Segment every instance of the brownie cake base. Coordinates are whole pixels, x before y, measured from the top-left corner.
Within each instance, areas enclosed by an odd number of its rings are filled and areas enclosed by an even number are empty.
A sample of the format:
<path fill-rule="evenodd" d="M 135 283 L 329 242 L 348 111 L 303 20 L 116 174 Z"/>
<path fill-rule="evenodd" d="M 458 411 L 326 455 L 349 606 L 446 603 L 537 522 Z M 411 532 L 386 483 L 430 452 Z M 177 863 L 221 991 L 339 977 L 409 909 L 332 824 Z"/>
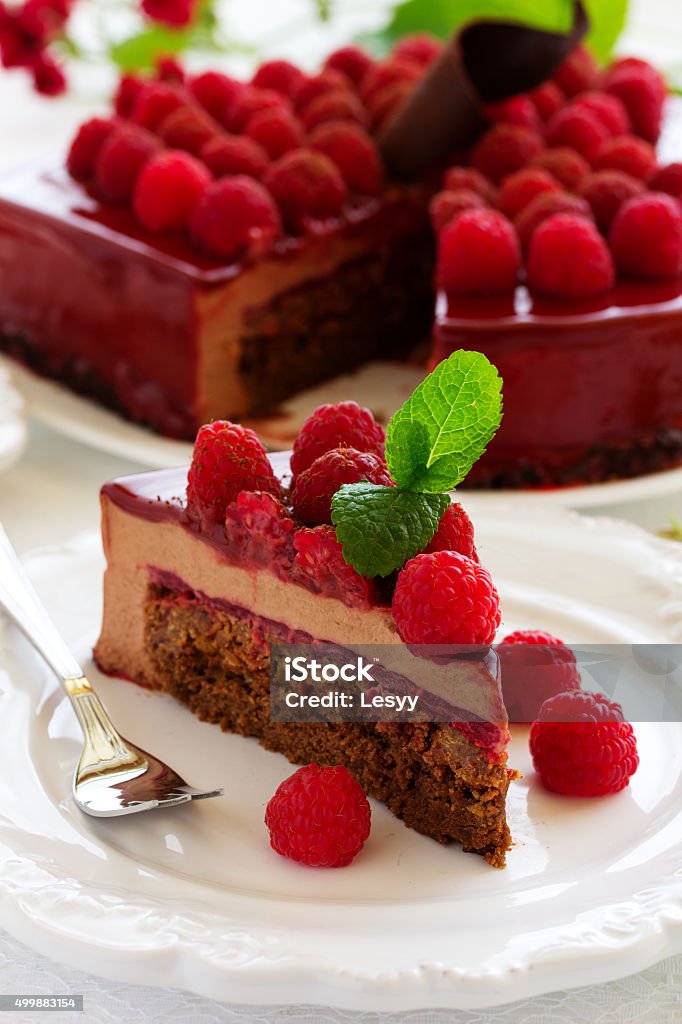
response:
<path fill-rule="evenodd" d="M 293 763 L 345 764 L 369 795 L 381 801 L 408 826 L 443 843 L 459 842 L 465 851 L 481 854 L 493 866 L 502 867 L 511 842 L 505 814 L 505 797 L 513 773 L 450 724 L 282 723 L 270 722 L 269 644 L 285 639 L 276 624 L 255 623 L 247 615 L 206 602 L 194 594 L 178 592 L 157 583 L 150 583 L 145 604 L 145 645 L 153 667 L 155 686 L 178 699 L 203 720 L 221 725 L 221 729 L 256 738 L 265 748 L 282 754 Z"/>

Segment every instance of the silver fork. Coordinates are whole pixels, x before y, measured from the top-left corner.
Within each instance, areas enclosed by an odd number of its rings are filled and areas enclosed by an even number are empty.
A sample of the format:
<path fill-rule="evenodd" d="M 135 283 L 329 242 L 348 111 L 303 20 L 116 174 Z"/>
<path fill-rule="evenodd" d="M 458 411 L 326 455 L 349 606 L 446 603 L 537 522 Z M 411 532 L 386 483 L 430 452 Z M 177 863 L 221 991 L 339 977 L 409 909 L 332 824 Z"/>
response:
<path fill-rule="evenodd" d="M 87 814 L 100 817 L 118 816 L 152 809 L 170 807 L 191 801 L 222 795 L 222 789 L 206 791 L 193 788 L 163 762 L 123 738 L 116 729 L 82 669 L 58 633 L 37 596 L 4 529 L 0 523 L 0 604 L 57 676 L 69 698 L 84 734 L 84 747 L 74 772 L 72 790 L 75 803 Z"/>

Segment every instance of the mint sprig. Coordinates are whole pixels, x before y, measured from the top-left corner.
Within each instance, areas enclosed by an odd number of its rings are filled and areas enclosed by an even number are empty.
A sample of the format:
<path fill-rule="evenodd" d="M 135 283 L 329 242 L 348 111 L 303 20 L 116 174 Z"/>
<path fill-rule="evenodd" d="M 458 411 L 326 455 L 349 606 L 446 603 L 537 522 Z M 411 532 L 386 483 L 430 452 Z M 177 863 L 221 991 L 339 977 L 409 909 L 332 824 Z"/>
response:
<path fill-rule="evenodd" d="M 449 503 L 447 494 L 422 494 L 369 483 L 359 483 L 342 486 L 332 499 L 332 521 L 346 561 L 350 562 L 360 574 L 367 577 L 386 576 L 422 550 L 432 538 Z"/>
<path fill-rule="evenodd" d="M 501 380 L 495 368 L 481 353 L 458 351 L 439 364 L 391 419 L 387 427 L 386 460 L 397 487 L 385 487 L 364 482 L 342 486 L 332 499 L 332 521 L 346 561 L 362 575 L 368 577 L 388 575 L 426 547 L 433 536 L 450 501 L 448 493 L 462 481 L 476 460 L 482 455 L 500 423 L 502 413 Z"/>

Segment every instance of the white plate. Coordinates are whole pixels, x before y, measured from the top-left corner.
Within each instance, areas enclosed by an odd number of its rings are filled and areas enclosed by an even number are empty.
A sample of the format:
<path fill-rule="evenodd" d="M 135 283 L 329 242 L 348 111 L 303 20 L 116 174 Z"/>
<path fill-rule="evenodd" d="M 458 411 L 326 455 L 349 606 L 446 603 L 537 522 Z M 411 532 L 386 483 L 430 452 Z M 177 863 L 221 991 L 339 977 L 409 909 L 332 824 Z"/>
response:
<path fill-rule="evenodd" d="M 509 816 L 515 843 L 505 872 L 411 832 L 379 805 L 374 805 L 372 838 L 354 864 L 339 871 L 305 869 L 271 852 L 262 821 L 265 804 L 292 766 L 252 742 L 199 722 L 170 698 L 92 673 L 116 721 L 132 740 L 148 745 L 197 785 L 225 785 L 225 797 L 185 808 L 105 822 L 78 814 L 70 799 L 70 775 L 79 748 L 78 729 L 64 695 L 18 635 L 7 626 L 0 651 L 0 921 L 15 935 L 51 957 L 117 980 L 188 989 L 208 997 L 259 1004 L 308 1003 L 383 1011 L 424 1007 L 476 1008 L 624 976 L 682 949 L 682 724 L 641 724 L 637 729 L 642 765 L 628 789 L 615 797 L 590 802 L 557 797 L 543 791 L 531 773 L 525 729 L 516 732 L 509 757 L 526 777 L 510 787 Z M 506 628 L 535 625 L 580 642 L 664 642 L 682 639 L 682 550 L 627 525 L 533 507 L 520 518 L 503 509 L 478 516 L 480 548 L 502 589 Z M 98 537 L 87 535 L 66 547 L 38 553 L 29 560 L 31 574 L 64 635 L 86 663 L 97 631 L 102 561 Z"/>
<path fill-rule="evenodd" d="M 30 415 L 63 435 L 106 452 L 157 468 L 172 467 L 189 463 L 192 453 L 192 444 L 164 438 L 68 391 L 58 384 L 38 377 L 0 355 L 0 370 L 4 359 L 22 389 Z M 386 363 L 373 363 L 354 374 L 338 378 L 298 396 L 286 403 L 284 416 L 252 423 L 267 443 L 275 450 L 291 447 L 291 440 L 312 410 L 323 401 L 340 401 L 349 397 L 378 411 L 386 418 L 407 398 L 422 376 L 415 367 Z M 530 501 L 572 508 L 591 509 L 682 493 L 682 467 L 630 479 L 599 484 L 535 491 L 473 491 L 477 509 L 482 503 L 498 503 L 500 499 L 526 504 Z M 381 401 L 377 404 L 377 393 L 382 395 Z"/>
<path fill-rule="evenodd" d="M 26 437 L 26 429 L 23 400 L 19 392 L 13 385 L 8 372 L 0 364 L 0 472 L 9 468 L 20 456 L 24 448 Z"/>

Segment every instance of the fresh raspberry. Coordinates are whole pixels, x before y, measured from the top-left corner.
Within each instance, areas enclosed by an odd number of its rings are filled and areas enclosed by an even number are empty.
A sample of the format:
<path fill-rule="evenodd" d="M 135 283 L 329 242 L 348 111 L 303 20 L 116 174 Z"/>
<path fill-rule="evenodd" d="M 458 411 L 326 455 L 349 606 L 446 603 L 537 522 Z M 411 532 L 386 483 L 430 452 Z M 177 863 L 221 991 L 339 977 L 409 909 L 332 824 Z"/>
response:
<path fill-rule="evenodd" d="M 582 181 L 591 171 L 591 166 L 578 152 L 569 147 L 558 147 L 543 151 L 533 161 L 533 166 L 540 167 L 552 174 L 568 191 L 575 191 L 579 188 Z"/>
<path fill-rule="evenodd" d="M 169 150 L 152 157 L 146 164 L 137 179 L 133 197 L 133 209 L 138 221 L 149 230 L 156 232 L 184 228 L 188 223 L 190 212 L 211 180 L 211 175 L 204 165 L 187 153 Z"/>
<path fill-rule="evenodd" d="M 237 134 L 243 132 L 249 121 L 255 114 L 267 109 L 287 107 L 288 101 L 279 93 L 273 90 L 258 89 L 251 86 L 247 86 L 239 91 L 223 112 L 221 120 L 225 128 L 230 132 Z"/>
<path fill-rule="evenodd" d="M 367 103 L 367 108 L 372 128 L 377 132 L 383 129 L 411 95 L 415 84 L 411 81 L 403 80 L 391 83 L 374 93 Z"/>
<path fill-rule="evenodd" d="M 460 189 L 452 191 L 443 191 L 435 195 L 429 204 L 429 214 L 434 232 L 437 236 L 448 223 L 461 213 L 467 210 L 487 208 L 487 203 L 479 194 L 467 189 Z"/>
<path fill-rule="evenodd" d="M 611 134 L 601 121 L 590 111 L 575 105 L 570 105 L 560 109 L 551 119 L 547 126 L 546 135 L 547 145 L 551 148 L 568 146 L 579 152 L 592 165 L 599 151 Z"/>
<path fill-rule="evenodd" d="M 184 28 L 190 24 L 194 17 L 198 0 L 141 0 L 140 7 L 145 16 L 151 20 L 174 29 Z"/>
<path fill-rule="evenodd" d="M 306 75 L 296 66 L 287 60 L 278 59 L 265 62 L 258 68 L 252 79 L 251 84 L 259 89 L 272 90 L 288 97 L 292 97 L 298 89 L 302 86 L 306 79 Z"/>
<path fill-rule="evenodd" d="M 235 501 L 227 505 L 225 516 L 225 536 L 230 548 L 231 556 L 243 564 L 269 567 L 280 579 L 289 575 L 294 557 L 294 521 L 279 499 L 267 492 L 243 490 L 238 494 Z"/>
<path fill-rule="evenodd" d="M 291 492 L 291 501 L 295 515 L 303 522 L 311 525 L 331 523 L 331 499 L 342 485 L 366 481 L 377 485 L 392 486 L 392 481 L 383 458 L 371 452 L 363 452 L 347 447 L 337 447 L 321 455 L 305 470 L 297 474 Z"/>
<path fill-rule="evenodd" d="M 201 148 L 200 157 L 216 178 L 235 175 L 244 175 L 258 179 L 262 177 L 269 164 L 269 157 L 264 148 L 248 137 L 224 134 L 211 139 Z"/>
<path fill-rule="evenodd" d="M 651 144 L 640 138 L 630 135 L 624 135 L 608 139 L 601 148 L 598 154 L 594 165 L 596 169 L 605 169 L 618 170 L 643 181 L 647 180 L 655 170 L 657 164 L 656 153 Z"/>
<path fill-rule="evenodd" d="M 155 62 L 156 75 L 158 80 L 178 85 L 184 83 L 186 79 L 186 73 L 181 63 L 175 57 L 167 55 L 157 58 Z"/>
<path fill-rule="evenodd" d="M 666 193 L 673 196 L 679 200 L 682 200 L 682 163 L 676 162 L 661 167 L 656 170 L 649 179 L 648 183 L 648 187 L 652 190 Z"/>
<path fill-rule="evenodd" d="M 335 404 L 324 404 L 315 409 L 302 426 L 294 443 L 291 461 L 291 470 L 294 477 L 306 470 L 321 455 L 335 448 L 342 447 L 354 448 L 359 451 L 370 452 L 382 458 L 384 454 L 385 438 L 384 428 L 376 422 L 371 411 L 359 406 L 355 401 L 345 401 Z"/>
<path fill-rule="evenodd" d="M 371 812 L 369 803 L 361 787 L 344 766 L 322 767 L 316 764 L 310 764 L 299 769 L 279 786 L 266 808 L 265 820 L 273 850 L 285 857 L 312 867 L 343 867 L 350 863 L 363 847 L 370 833 Z"/>
<path fill-rule="evenodd" d="M 170 113 L 161 123 L 157 130 L 157 134 L 168 147 L 183 150 L 194 155 L 198 155 L 205 144 L 212 138 L 218 137 L 220 129 L 216 122 L 201 110 L 185 107 L 181 107 Z"/>
<path fill-rule="evenodd" d="M 349 45 L 336 50 L 325 61 L 324 68 L 336 70 L 346 76 L 356 87 L 360 86 L 365 76 L 374 64 L 373 58 L 358 46 Z"/>
<path fill-rule="evenodd" d="M 364 125 L 367 119 L 365 109 L 356 95 L 347 89 L 326 93 L 313 99 L 300 113 L 301 120 L 306 130 L 310 132 L 319 125 L 333 121 L 348 121 Z"/>
<path fill-rule="evenodd" d="M 289 151 L 300 147 L 303 143 L 303 130 L 301 124 L 292 112 L 284 108 L 273 108 L 261 111 L 250 118 L 246 130 L 247 136 L 260 145 L 272 159 L 276 159 Z"/>
<path fill-rule="evenodd" d="M 375 65 L 368 73 L 364 79 L 360 90 L 363 101 L 367 104 L 378 93 L 388 86 L 398 83 L 408 83 L 412 85 L 422 76 L 423 68 L 418 62 L 406 58 L 392 57 Z"/>
<path fill-rule="evenodd" d="M 560 193 L 543 193 L 537 197 L 515 218 L 514 225 L 524 252 L 527 252 L 531 240 L 537 228 L 550 217 L 556 214 L 563 213 L 585 216 L 589 221 L 592 217 L 590 206 L 586 200 L 578 196 Z"/>
<path fill-rule="evenodd" d="M 616 97 L 603 92 L 594 92 L 581 93 L 573 102 L 572 107 L 586 110 L 599 120 L 612 136 L 617 136 L 629 134 L 631 130 L 631 124 L 629 115 L 623 103 Z"/>
<path fill-rule="evenodd" d="M 468 294 L 478 294 L 510 290 L 516 285 L 521 262 L 521 255 L 518 237 L 512 225 L 502 213 L 492 210 L 472 210 L 461 214 L 444 227 L 439 237 L 437 278 L 439 285 L 449 292 Z"/>
<path fill-rule="evenodd" d="M 547 122 L 564 104 L 566 100 L 565 95 L 555 82 L 548 80 L 529 93 L 528 97 L 535 106 L 542 121 Z"/>
<path fill-rule="evenodd" d="M 467 513 L 459 503 L 451 503 L 441 518 L 438 528 L 428 545 L 424 549 L 424 553 L 431 553 L 445 550 L 452 551 L 465 556 L 477 562 L 479 561 L 474 542 L 474 527 Z"/>
<path fill-rule="evenodd" d="M 113 99 L 113 105 L 116 112 L 119 116 L 125 118 L 129 117 L 133 109 L 140 97 L 143 90 L 147 87 L 147 83 L 142 79 L 132 74 L 128 73 L 121 76 L 118 86 Z"/>
<path fill-rule="evenodd" d="M 679 203 L 672 197 L 664 193 L 652 192 L 634 197 L 623 204 L 613 222 L 609 235 L 609 243 L 619 269 L 622 273 L 639 277 L 658 278 L 676 276 L 682 268 L 682 213 Z"/>
<path fill-rule="evenodd" d="M 489 178 L 472 168 L 460 166 L 453 166 L 444 173 L 443 188 L 449 191 L 455 191 L 461 189 L 470 190 L 480 195 L 488 205 L 494 205 L 497 200 L 498 191 Z"/>
<path fill-rule="evenodd" d="M 311 529 L 304 527 L 297 530 L 294 536 L 295 557 L 292 578 L 295 582 L 316 594 L 336 599 L 350 607 L 366 610 L 375 604 L 377 598 L 375 581 L 363 577 L 344 559 L 341 545 L 337 539 L 334 528 L 329 525 L 321 525 Z"/>
<path fill-rule="evenodd" d="M 95 163 L 95 177 L 98 188 L 107 200 L 118 202 L 127 202 L 132 196 L 137 178 L 146 162 L 160 150 L 160 143 L 152 134 L 140 127 L 125 123 L 109 135 L 99 151 Z"/>
<path fill-rule="evenodd" d="M 529 164 L 544 148 L 543 140 L 538 133 L 521 125 L 507 124 L 497 124 L 487 131 L 475 145 L 471 154 L 471 163 L 473 167 L 497 184 L 510 174 Z"/>
<path fill-rule="evenodd" d="M 334 217 L 340 213 L 346 200 L 348 191 L 344 181 L 335 165 L 324 155 L 307 148 L 300 148 L 287 153 L 269 167 L 264 177 L 264 184 L 271 193 L 279 208 L 286 226 L 295 232 L 304 231 L 309 222 Z"/>
<path fill-rule="evenodd" d="M 541 130 L 542 122 L 536 107 L 527 95 L 519 95 L 494 103 L 488 103 L 483 106 L 483 113 L 488 120 L 493 123 L 506 123 L 520 125 L 537 132 Z"/>
<path fill-rule="evenodd" d="M 440 54 L 442 50 L 442 42 L 434 36 L 428 33 L 418 33 L 401 39 L 392 51 L 392 57 L 413 61 L 425 67 L 431 64 Z"/>
<path fill-rule="evenodd" d="M 217 521 L 224 521 L 227 507 L 234 502 L 242 491 L 261 491 L 280 497 L 281 487 L 273 471 L 264 448 L 254 431 L 222 419 L 200 427 L 195 441 L 192 459 L 188 474 L 187 493 L 188 512 L 199 519 L 205 514 L 214 515 Z"/>
<path fill-rule="evenodd" d="M 322 153 L 336 165 L 350 191 L 364 195 L 378 195 L 382 190 L 384 182 L 384 170 L 377 148 L 373 140 L 363 128 L 350 122 L 338 122 L 332 121 L 318 126 L 308 137 L 308 147 Z"/>
<path fill-rule="evenodd" d="M 538 195 L 549 193 L 564 192 L 561 184 L 547 171 L 541 168 L 529 167 L 518 171 L 506 177 L 502 183 L 498 197 L 498 206 L 511 220 L 515 217 Z"/>
<path fill-rule="evenodd" d="M 228 260 L 255 257 L 269 250 L 281 232 L 280 218 L 269 194 L 255 181 L 245 176 L 239 175 L 217 180 L 207 187 L 192 213 L 189 226 L 193 240 L 201 248 L 213 255 Z"/>
<path fill-rule="evenodd" d="M 96 160 L 101 149 L 112 133 L 118 126 L 119 122 L 112 118 L 101 118 L 97 117 L 89 120 L 80 126 L 76 135 L 70 147 L 66 163 L 70 175 L 77 180 L 87 180 L 93 176 Z"/>
<path fill-rule="evenodd" d="M 167 116 L 178 108 L 187 106 L 187 101 L 178 88 L 166 83 L 153 83 L 148 85 L 141 91 L 137 101 L 131 111 L 130 118 L 133 123 L 150 130 L 154 131 Z"/>
<path fill-rule="evenodd" d="M 420 554 L 409 561 L 399 573 L 392 603 L 393 617 L 402 640 L 409 644 L 485 645 L 492 643 L 500 621 L 499 597 L 489 573 L 482 565 L 463 555 L 449 550 L 443 550 L 428 554 Z"/>
<path fill-rule="evenodd" d="M 544 701 L 565 691 L 580 688 L 580 679 L 574 653 L 564 642 L 547 632 L 540 630 L 518 630 L 506 636 L 496 647 L 500 665 L 501 681 L 504 701 L 510 722 L 529 723 L 536 718 Z"/>
<path fill-rule="evenodd" d="M 666 85 L 658 71 L 644 62 L 632 62 L 624 61 L 614 65 L 607 74 L 605 85 L 605 91 L 621 100 L 628 112 L 632 126 L 632 131 L 651 143 L 655 143 L 659 137 L 666 94 Z"/>
<path fill-rule="evenodd" d="M 30 66 L 34 89 L 39 94 L 49 97 L 61 95 L 67 88 L 67 79 L 61 63 L 54 58 L 49 50 L 44 49 L 34 56 Z"/>
<path fill-rule="evenodd" d="M 293 98 L 294 106 L 298 112 L 303 109 L 319 96 L 332 92 L 348 90 L 350 82 L 347 76 L 337 69 L 330 67 L 325 67 L 319 74 L 308 77 L 295 93 Z"/>
<path fill-rule="evenodd" d="M 585 46 L 579 44 L 562 63 L 553 76 L 553 80 L 567 97 L 572 97 L 582 92 L 595 89 L 599 84 L 601 76 L 598 66 L 593 56 Z"/>
<path fill-rule="evenodd" d="M 196 100 L 211 116 L 220 121 L 225 111 L 236 96 L 244 87 L 241 83 L 220 72 L 214 71 L 208 71 L 190 78 L 188 85 L 189 90 Z"/>
<path fill-rule="evenodd" d="M 608 700 L 603 694 L 574 690 L 559 695 L 544 703 L 537 721 L 532 724 L 529 741 L 534 767 L 546 788 L 565 795 L 583 797 L 601 796 L 618 792 L 626 786 L 640 764 L 632 725 L 624 721 L 621 706 Z"/>
<path fill-rule="evenodd" d="M 580 190 L 582 196 L 590 205 L 596 224 L 604 235 L 608 234 L 611 224 L 621 205 L 627 200 L 643 192 L 645 187 L 641 181 L 621 171 L 615 170 L 600 170 L 587 177 L 583 183 Z"/>
<path fill-rule="evenodd" d="M 537 228 L 530 241 L 527 265 L 528 284 L 530 289 L 556 298 L 585 298 L 600 294 L 612 287 L 616 275 L 612 257 L 606 243 L 594 225 L 583 217 L 575 214 L 556 214 L 546 220 Z"/>

